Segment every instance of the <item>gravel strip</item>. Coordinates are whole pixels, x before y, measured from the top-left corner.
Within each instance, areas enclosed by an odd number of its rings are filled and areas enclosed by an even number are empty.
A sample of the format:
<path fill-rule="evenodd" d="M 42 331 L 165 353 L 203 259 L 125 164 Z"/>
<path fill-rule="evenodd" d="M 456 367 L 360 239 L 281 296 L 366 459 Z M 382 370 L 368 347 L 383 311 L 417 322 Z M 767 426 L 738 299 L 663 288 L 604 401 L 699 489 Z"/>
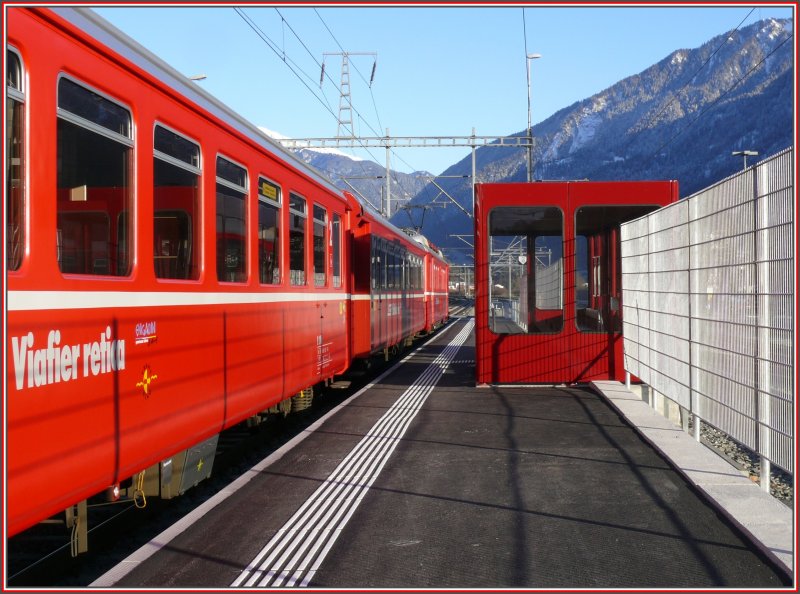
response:
<path fill-rule="evenodd" d="M 759 456 L 735 441 L 725 433 L 702 422 L 701 427 L 701 442 L 723 456 L 744 473 L 755 483 L 759 483 L 761 469 Z M 788 506 L 793 506 L 793 476 L 774 466 L 771 471 L 770 490 L 771 495 Z M 692 428 L 692 421 L 690 415 L 690 432 Z"/>

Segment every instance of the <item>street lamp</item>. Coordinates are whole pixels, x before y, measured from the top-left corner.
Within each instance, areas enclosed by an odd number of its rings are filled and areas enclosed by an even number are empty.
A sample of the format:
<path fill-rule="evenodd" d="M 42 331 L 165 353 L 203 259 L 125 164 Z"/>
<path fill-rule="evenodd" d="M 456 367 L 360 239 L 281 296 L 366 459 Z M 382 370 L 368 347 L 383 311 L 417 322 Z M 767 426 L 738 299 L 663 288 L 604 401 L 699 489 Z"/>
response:
<path fill-rule="evenodd" d="M 541 54 L 535 53 L 526 55 L 527 75 L 528 97 L 528 164 L 527 172 L 528 182 L 532 181 L 532 138 L 531 115 L 531 82 L 530 65 L 531 61 L 542 57 Z"/>
<path fill-rule="evenodd" d="M 199 75 L 194 75 L 187 77 L 191 80 L 194 81 L 198 81 L 203 80 L 207 78 L 207 75 L 203 74 L 197 74 Z"/>
<path fill-rule="evenodd" d="M 732 156 L 743 156 L 744 164 L 744 169 L 747 169 L 747 156 L 756 156 L 759 154 L 758 151 L 746 150 L 742 150 L 740 151 L 736 151 L 732 152 Z"/>

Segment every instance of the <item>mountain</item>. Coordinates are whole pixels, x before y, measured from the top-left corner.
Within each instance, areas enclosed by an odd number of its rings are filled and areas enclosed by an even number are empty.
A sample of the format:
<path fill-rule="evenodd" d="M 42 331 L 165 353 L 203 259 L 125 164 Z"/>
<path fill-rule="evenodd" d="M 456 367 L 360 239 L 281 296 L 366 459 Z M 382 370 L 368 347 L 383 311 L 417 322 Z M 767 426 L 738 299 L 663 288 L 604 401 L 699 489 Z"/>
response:
<path fill-rule="evenodd" d="M 732 157 L 732 150 L 757 150 L 760 156 L 749 161 L 750 165 L 793 144 L 794 123 L 792 21 L 769 19 L 729 35 L 718 36 L 697 49 L 679 49 L 644 71 L 621 81 L 591 97 L 560 110 L 533 128 L 534 179 L 556 180 L 583 179 L 601 180 L 678 179 L 682 198 L 727 177 L 742 167 L 742 157 Z M 421 229 L 432 242 L 443 247 L 454 261 L 464 261 L 466 245 L 454 234 L 472 235 L 472 222 L 459 208 L 435 209 Z M 527 179 L 526 152 L 522 149 L 479 148 L 476 152 L 477 179 L 482 182 L 521 181 Z M 439 184 L 470 213 L 473 205 L 470 178 L 443 178 Z M 471 156 L 448 168 L 442 176 L 472 175 Z M 437 192 L 427 187 L 409 205 L 425 206 Z M 405 215 L 399 212 L 391 219 L 398 224 L 405 224 Z M 526 129 L 513 136 L 527 136 Z"/>

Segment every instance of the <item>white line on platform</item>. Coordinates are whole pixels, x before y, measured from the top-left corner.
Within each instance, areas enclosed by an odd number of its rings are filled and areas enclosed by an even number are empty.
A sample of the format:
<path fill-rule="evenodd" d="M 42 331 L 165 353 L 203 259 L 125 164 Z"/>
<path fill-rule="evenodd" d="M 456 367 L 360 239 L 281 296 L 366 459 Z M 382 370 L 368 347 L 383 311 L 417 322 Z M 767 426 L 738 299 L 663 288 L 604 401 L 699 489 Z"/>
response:
<path fill-rule="evenodd" d="M 377 422 L 331 474 L 264 547 L 231 586 L 258 587 L 306 587 L 314 575 L 402 438 L 409 426 L 471 332 L 475 321 L 469 320 L 458 334 Z"/>

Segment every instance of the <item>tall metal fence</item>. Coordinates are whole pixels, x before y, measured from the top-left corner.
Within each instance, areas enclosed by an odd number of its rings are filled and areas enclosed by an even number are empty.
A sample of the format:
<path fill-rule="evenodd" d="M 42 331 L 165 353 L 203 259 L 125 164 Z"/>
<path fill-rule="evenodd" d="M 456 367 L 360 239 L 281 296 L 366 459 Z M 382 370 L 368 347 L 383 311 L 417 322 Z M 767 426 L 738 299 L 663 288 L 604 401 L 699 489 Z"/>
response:
<path fill-rule="evenodd" d="M 794 459 L 794 224 L 793 149 L 788 149 L 690 197 L 621 226 L 625 369 L 709 424 L 721 430 L 777 466 L 792 472 Z"/>

